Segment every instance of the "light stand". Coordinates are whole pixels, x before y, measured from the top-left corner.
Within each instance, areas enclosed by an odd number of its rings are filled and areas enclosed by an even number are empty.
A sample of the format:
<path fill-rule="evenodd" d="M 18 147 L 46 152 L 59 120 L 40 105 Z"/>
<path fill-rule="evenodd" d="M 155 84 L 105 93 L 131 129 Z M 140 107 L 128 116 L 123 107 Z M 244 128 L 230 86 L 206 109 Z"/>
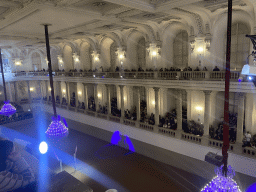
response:
<path fill-rule="evenodd" d="M 229 96 L 230 74 L 230 55 L 231 41 L 231 37 L 232 5 L 232 0 L 228 0 L 228 14 L 227 35 L 226 60 L 226 65 L 225 86 L 225 92 L 224 113 L 224 117 L 223 138 L 223 145 L 222 149 L 223 161 L 224 165 L 217 169 L 216 173 L 217 175 L 213 180 L 202 189 L 201 192 L 234 192 L 241 192 L 236 182 L 232 179 L 235 173 L 235 171 L 230 167 L 232 166 L 227 166 L 228 155 L 229 143 Z"/>
<path fill-rule="evenodd" d="M 48 29 L 48 25 L 50 24 L 43 24 L 45 29 L 46 50 L 47 52 L 48 68 L 49 72 L 50 84 L 51 89 L 52 103 L 54 115 L 52 118 L 53 121 L 51 123 L 46 132 L 47 136 L 50 138 L 56 139 L 60 139 L 67 136 L 68 134 L 68 130 L 67 126 L 63 124 L 60 120 L 60 116 L 57 117 L 57 113 L 56 110 L 54 92 L 53 82 L 52 69 L 51 62 L 50 49 L 49 42 Z"/>

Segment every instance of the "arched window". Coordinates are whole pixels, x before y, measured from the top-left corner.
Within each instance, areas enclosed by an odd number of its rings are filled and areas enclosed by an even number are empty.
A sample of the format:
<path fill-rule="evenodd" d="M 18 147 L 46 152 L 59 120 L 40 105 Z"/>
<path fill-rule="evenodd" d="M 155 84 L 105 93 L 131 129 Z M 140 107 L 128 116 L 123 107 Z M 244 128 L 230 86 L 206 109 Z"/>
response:
<path fill-rule="evenodd" d="M 230 65 L 230 69 L 233 70 L 241 70 L 244 64 L 245 65 L 246 64 L 246 60 L 249 54 L 250 39 L 246 37 L 245 36 L 245 35 L 250 33 L 248 28 L 245 24 L 241 23 L 237 23 L 232 25 L 231 36 L 231 50 Z M 225 57 L 226 59 L 226 55 L 225 53 Z"/>
<path fill-rule="evenodd" d="M 32 66 L 34 71 L 41 70 L 41 57 L 39 53 L 34 52 L 32 55 Z"/>
<path fill-rule="evenodd" d="M 140 39 L 139 40 L 137 46 L 137 63 L 138 61 L 137 65 L 139 69 L 140 66 L 142 68 L 146 66 L 146 53 L 145 38 L 143 37 Z"/>
<path fill-rule="evenodd" d="M 179 33 L 178 33 L 174 40 L 173 47 L 174 55 L 173 53 L 174 59 L 174 67 L 178 67 L 178 68 L 182 69 L 186 67 L 187 67 L 188 63 L 188 33 L 184 30 L 183 30 Z"/>

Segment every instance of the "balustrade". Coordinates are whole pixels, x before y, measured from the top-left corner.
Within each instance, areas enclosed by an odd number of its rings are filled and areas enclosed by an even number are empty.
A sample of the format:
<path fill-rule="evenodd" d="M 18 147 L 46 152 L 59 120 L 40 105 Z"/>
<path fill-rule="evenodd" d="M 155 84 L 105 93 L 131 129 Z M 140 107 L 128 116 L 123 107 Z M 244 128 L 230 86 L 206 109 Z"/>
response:
<path fill-rule="evenodd" d="M 209 139 L 208 144 L 209 146 L 213 147 L 222 148 L 223 144 L 223 141 L 213 140 L 214 139 Z M 230 144 L 229 150 L 233 151 L 234 149 L 234 145 L 232 144 Z"/>
<path fill-rule="evenodd" d="M 158 133 L 160 133 L 166 135 L 175 137 L 176 133 L 175 131 L 168 129 L 162 128 L 158 128 Z"/>
<path fill-rule="evenodd" d="M 123 122 L 125 125 L 135 126 L 136 125 L 135 121 L 130 120 L 126 119 L 124 119 Z"/>
<path fill-rule="evenodd" d="M 256 155 L 256 148 L 246 147 L 244 148 L 243 149 L 243 154 L 245 154 L 249 155 L 253 157 L 256 157 L 255 153 Z"/>
<path fill-rule="evenodd" d="M 195 135 L 187 133 L 181 133 L 181 139 L 182 139 L 195 142 L 198 143 L 202 144 L 201 143 L 202 141 L 202 137 L 200 136 Z"/>
<path fill-rule="evenodd" d="M 157 79 L 176 80 L 180 79 L 181 80 L 224 80 L 225 78 L 225 71 L 171 71 L 159 72 L 155 71 L 137 72 L 139 71 L 133 72 L 129 72 L 123 71 L 125 72 L 53 72 L 53 75 L 58 76 L 62 76 L 83 77 L 87 77 L 94 78 L 92 77 L 101 78 L 120 78 L 120 77 L 128 79 Z M 47 76 L 49 72 L 18 72 L 14 74 L 16 77 L 23 76 Z M 230 79 L 234 81 L 237 81 L 240 75 L 240 72 L 236 71 L 231 71 L 230 75 Z"/>

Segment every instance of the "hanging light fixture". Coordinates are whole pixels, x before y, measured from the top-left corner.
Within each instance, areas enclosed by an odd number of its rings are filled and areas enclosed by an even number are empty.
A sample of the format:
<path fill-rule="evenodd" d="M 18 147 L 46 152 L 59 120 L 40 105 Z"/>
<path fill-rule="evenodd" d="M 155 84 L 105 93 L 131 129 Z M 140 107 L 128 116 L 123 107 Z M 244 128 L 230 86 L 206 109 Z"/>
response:
<path fill-rule="evenodd" d="M 13 106 L 11 104 L 9 100 L 7 100 L 7 97 L 6 88 L 4 74 L 2 59 L 1 48 L 0 49 L 0 61 L 2 76 L 4 90 L 5 98 L 4 104 L 1 109 L 0 111 L 0 115 L 8 116 L 12 115 L 16 112 L 16 108 Z"/>
<path fill-rule="evenodd" d="M 227 169 L 227 174 L 225 177 L 225 172 L 223 175 L 223 166 L 224 168 L 223 164 L 221 167 L 217 167 L 215 170 L 215 172 L 217 176 L 213 178 L 211 182 L 204 187 L 201 191 L 202 192 L 241 192 L 237 184 L 233 179 L 234 175 L 235 177 L 235 172 L 233 168 L 229 165 Z"/>
<path fill-rule="evenodd" d="M 49 138 L 54 139 L 60 139 L 67 136 L 68 134 L 68 130 L 67 125 L 65 120 L 63 118 L 64 123 L 61 122 L 60 117 L 61 116 L 57 116 L 56 108 L 55 103 L 54 89 L 53 84 L 52 69 L 51 62 L 50 49 L 48 31 L 48 25 L 50 24 L 43 24 L 45 29 L 46 48 L 47 54 L 48 65 L 49 73 L 50 84 L 50 88 L 52 99 L 52 103 L 54 115 L 52 118 L 52 121 L 48 128 L 46 132 L 45 132 Z"/>
<path fill-rule="evenodd" d="M 47 130 L 46 133 L 47 134 L 49 138 L 58 139 L 66 137 L 68 135 L 68 131 L 67 124 L 65 126 L 65 124 L 61 122 L 61 121 L 59 114 L 57 118 L 54 116 L 52 117 L 52 121 Z"/>

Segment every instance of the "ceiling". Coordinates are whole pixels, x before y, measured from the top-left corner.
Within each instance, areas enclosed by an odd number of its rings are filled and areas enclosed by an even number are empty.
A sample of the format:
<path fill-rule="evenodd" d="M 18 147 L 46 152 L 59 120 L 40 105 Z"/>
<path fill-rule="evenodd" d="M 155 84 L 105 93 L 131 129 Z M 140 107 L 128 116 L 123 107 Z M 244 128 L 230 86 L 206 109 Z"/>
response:
<path fill-rule="evenodd" d="M 49 32 L 51 43 L 57 43 L 66 39 L 76 39 L 86 36 L 93 36 L 109 32 L 125 30 L 131 28 L 138 28 L 145 24 L 158 26 L 165 22 L 178 21 L 186 21 L 188 14 L 203 14 L 201 17 L 207 16 L 209 18 L 217 12 L 227 8 L 227 0 L 103 0 L 16 0 L 0 0 L 0 46 L 17 46 L 21 47 L 26 46 L 28 47 L 40 45 L 44 42 L 44 28 L 42 24 L 50 24 L 49 28 Z M 247 9 L 250 2 L 254 3 L 254 0 L 233 0 L 233 5 L 238 6 L 242 9 Z"/>

